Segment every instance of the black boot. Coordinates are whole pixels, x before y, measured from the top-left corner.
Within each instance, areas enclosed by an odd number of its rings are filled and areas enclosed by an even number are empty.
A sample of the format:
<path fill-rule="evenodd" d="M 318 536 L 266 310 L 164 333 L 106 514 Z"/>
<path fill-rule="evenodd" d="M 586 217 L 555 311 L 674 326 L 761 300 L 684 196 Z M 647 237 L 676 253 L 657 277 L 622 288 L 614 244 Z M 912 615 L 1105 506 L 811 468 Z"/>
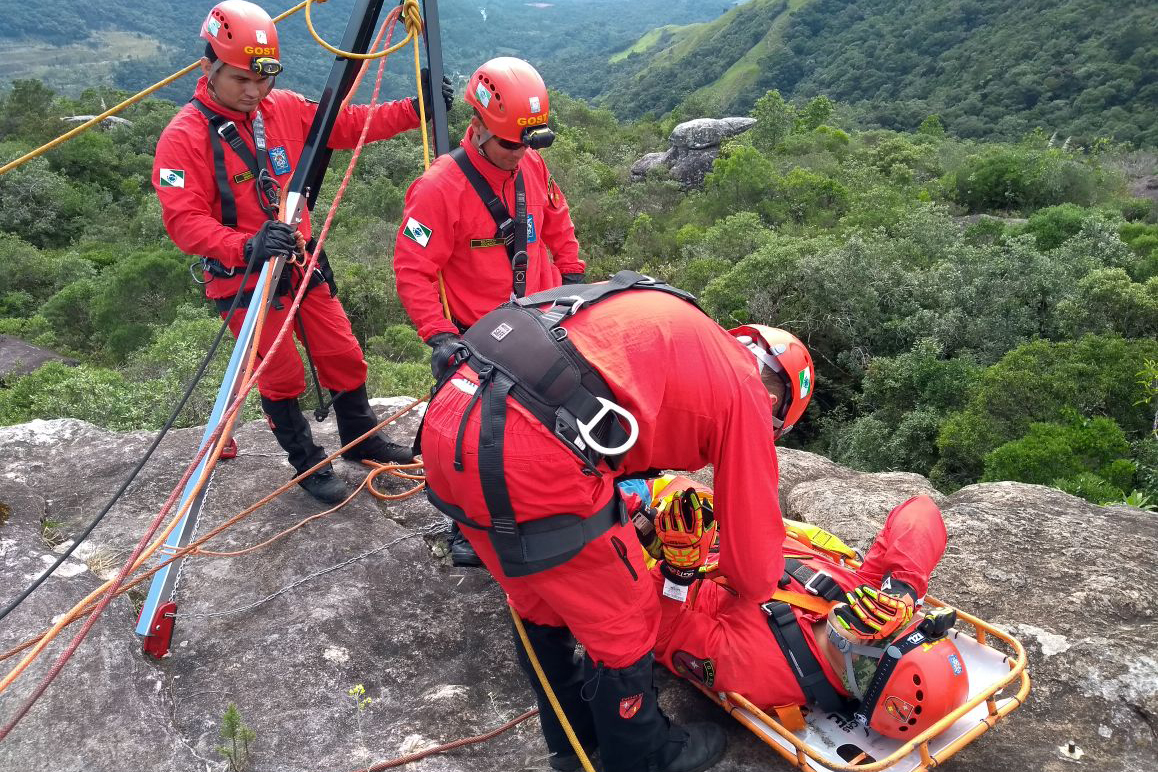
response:
<path fill-rule="evenodd" d="M 342 444 L 345 445 L 374 428 L 380 422 L 368 401 L 366 386 L 364 384 L 354 390 L 342 392 L 331 391 L 338 431 Z M 364 459 L 385 463 L 409 464 L 415 460 L 411 449 L 386 440 L 381 435 L 376 433 L 342 454 L 343 458 L 357 463 Z"/>
<path fill-rule="evenodd" d="M 604 772 L 704 772 L 724 756 L 727 736 L 719 726 L 709 723 L 693 723 L 685 727 L 673 726 L 658 707 L 658 693 L 653 682 L 654 657 L 650 653 L 628 668 L 614 669 L 597 666 L 587 656 L 584 662 L 587 679 L 583 687 L 583 698 L 589 701 L 599 742 Z"/>
<path fill-rule="evenodd" d="M 325 458 L 325 451 L 313 441 L 309 423 L 301 412 L 297 399 L 273 400 L 262 395 L 261 400 L 263 411 L 278 442 L 287 453 L 289 462 L 299 474 L 310 468 Z M 345 483 L 334 474 L 331 466 L 328 464 L 300 482 L 300 486 L 314 497 L 329 505 L 341 502 L 348 494 Z"/>
<path fill-rule="evenodd" d="M 527 636 L 551 687 L 578 740 L 589 756 L 597 746 L 595 728 L 589 706 L 580 696 L 582 684 L 582 668 L 575 655 L 575 639 L 567 628 L 539 625 L 523 621 Z M 538 702 L 541 726 L 548 749 L 551 753 L 549 763 L 552 768 L 561 772 L 573 772 L 581 768 L 581 764 L 532 666 L 516 629 L 515 642 L 519 663 L 530 681 Z"/>
<path fill-rule="evenodd" d="M 452 560 L 452 565 L 456 567 L 477 567 L 483 564 L 470 542 L 464 536 L 458 523 L 451 520 L 450 532 L 448 538 L 448 550 Z"/>

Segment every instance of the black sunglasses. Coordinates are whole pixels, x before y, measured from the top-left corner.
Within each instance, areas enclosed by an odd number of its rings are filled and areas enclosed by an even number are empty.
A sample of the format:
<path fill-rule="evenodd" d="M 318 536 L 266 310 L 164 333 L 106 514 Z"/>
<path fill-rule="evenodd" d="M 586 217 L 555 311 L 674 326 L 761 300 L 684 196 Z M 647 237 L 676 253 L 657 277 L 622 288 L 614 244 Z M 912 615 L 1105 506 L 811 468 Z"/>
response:
<path fill-rule="evenodd" d="M 549 147 L 555 139 L 555 134 L 551 129 L 545 126 L 529 127 L 522 129 L 520 142 L 516 142 L 495 136 L 496 140 L 500 146 L 509 151 L 514 151 L 526 147 L 537 150 Z"/>

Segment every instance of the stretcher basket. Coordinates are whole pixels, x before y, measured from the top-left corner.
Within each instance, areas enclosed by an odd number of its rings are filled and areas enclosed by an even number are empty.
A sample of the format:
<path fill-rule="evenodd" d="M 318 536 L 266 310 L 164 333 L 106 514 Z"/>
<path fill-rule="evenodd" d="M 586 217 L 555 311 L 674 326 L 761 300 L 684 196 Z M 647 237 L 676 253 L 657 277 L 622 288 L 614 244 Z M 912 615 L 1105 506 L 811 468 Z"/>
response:
<path fill-rule="evenodd" d="M 905 741 L 887 738 L 856 722 L 835 714 L 806 711 L 804 730 L 795 733 L 737 693 L 716 692 L 696 684 L 711 699 L 797 768 L 806 772 L 920 772 L 941 764 L 1019 707 L 1031 691 L 1024 647 L 1015 638 L 973 616 L 957 610 L 958 625 L 966 623 L 973 628 L 973 636 L 955 627 L 949 632 L 965 660 L 970 680 L 970 693 L 967 702 L 921 733 Z M 925 604 L 938 607 L 946 605 L 926 595 Z M 1010 650 L 1007 654 L 992 646 L 994 638 Z"/>

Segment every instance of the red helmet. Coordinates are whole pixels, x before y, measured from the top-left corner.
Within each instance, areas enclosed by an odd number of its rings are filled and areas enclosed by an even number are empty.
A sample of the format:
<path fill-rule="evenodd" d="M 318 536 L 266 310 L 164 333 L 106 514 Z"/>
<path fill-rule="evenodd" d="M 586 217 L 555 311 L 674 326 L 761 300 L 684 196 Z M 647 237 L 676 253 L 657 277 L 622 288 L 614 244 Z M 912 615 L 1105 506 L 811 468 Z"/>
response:
<path fill-rule="evenodd" d="M 478 112 L 486 129 L 494 135 L 507 141 L 526 144 L 532 147 L 547 147 L 555 136 L 547 126 L 549 111 L 549 99 L 545 83 L 534 67 L 525 61 L 511 57 L 499 57 L 486 62 L 476 70 L 470 79 L 464 95 L 465 101 Z"/>
<path fill-rule="evenodd" d="M 275 25 L 268 13 L 258 6 L 246 0 L 223 0 L 208 13 L 199 35 L 208 42 L 220 62 L 267 76 L 274 76 L 281 72 L 279 39 Z"/>
<path fill-rule="evenodd" d="M 969 681 L 963 656 L 947 634 L 956 618 L 955 611 L 939 609 L 915 621 L 884 647 L 866 645 L 865 641 L 850 642 L 837 624 L 828 624 L 828 641 L 843 653 L 843 663 L 833 662 L 846 688 L 862 702 L 855 715 L 860 721 L 886 737 L 903 740 L 917 735 L 965 703 L 969 692 Z M 871 678 L 866 687 L 864 682 L 870 673 Z"/>
<path fill-rule="evenodd" d="M 751 323 L 728 331 L 748 348 L 756 357 L 762 376 L 767 369 L 778 374 L 787 386 L 785 402 L 774 407 L 774 436 L 778 438 L 789 431 L 798 421 L 812 397 L 815 373 L 811 355 L 800 340 L 786 330 Z"/>

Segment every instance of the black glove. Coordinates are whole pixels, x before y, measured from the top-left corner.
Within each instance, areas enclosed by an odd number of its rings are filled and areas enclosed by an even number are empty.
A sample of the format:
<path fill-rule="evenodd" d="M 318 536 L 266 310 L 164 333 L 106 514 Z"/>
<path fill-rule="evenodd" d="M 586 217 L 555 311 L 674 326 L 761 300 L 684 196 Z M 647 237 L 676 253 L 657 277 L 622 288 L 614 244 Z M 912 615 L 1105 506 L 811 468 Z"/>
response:
<path fill-rule="evenodd" d="M 569 285 L 582 284 L 586 282 L 586 278 L 585 273 L 564 273 L 562 276 L 562 285 Z"/>
<path fill-rule="evenodd" d="M 429 68 L 424 67 L 421 71 L 421 80 L 423 101 L 427 108 L 427 119 L 431 118 L 430 109 L 433 99 Z M 441 92 L 447 111 L 451 109 L 454 98 L 454 89 L 448 77 L 444 75 L 442 79 Z M 416 114 L 419 114 L 419 106 L 417 96 L 411 99 Z"/>
<path fill-rule="evenodd" d="M 457 365 L 458 355 L 465 350 L 459 335 L 452 333 L 444 332 L 433 335 L 425 342 L 432 348 L 431 371 L 436 381 L 441 381 L 446 373 L 454 369 Z"/>
<path fill-rule="evenodd" d="M 245 257 L 247 262 L 256 268 L 273 257 L 283 255 L 288 256 L 294 253 L 297 247 L 296 232 L 292 226 L 277 220 L 267 220 L 261 227 L 247 242 L 245 246 Z"/>

